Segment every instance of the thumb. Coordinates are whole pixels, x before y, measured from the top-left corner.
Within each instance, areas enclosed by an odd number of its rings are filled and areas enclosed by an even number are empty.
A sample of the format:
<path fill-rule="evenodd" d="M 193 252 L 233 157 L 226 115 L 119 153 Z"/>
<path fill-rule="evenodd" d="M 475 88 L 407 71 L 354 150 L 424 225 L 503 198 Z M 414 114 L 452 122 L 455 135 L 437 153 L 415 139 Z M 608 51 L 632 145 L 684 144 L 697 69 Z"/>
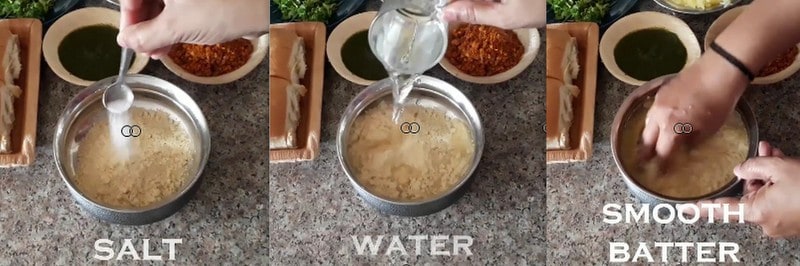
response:
<path fill-rule="evenodd" d="M 162 17 L 157 17 L 154 19 L 135 24 L 124 28 L 117 37 L 117 41 L 120 46 L 132 49 L 140 53 L 148 53 L 157 49 L 169 46 L 179 41 L 179 35 L 166 32 L 170 25 L 164 25 Z"/>
<path fill-rule="evenodd" d="M 445 7 L 444 14 L 445 19 L 449 21 L 454 21 L 472 24 L 480 24 L 498 26 L 498 27 L 502 26 L 505 22 L 500 14 L 502 14 L 495 9 L 502 4 L 488 1 L 481 1 L 464 0 L 453 2 Z"/>
<path fill-rule="evenodd" d="M 778 175 L 774 175 L 775 172 L 780 171 L 780 168 L 785 159 L 781 157 L 754 157 L 756 158 L 751 158 L 734 168 L 734 174 L 738 177 L 745 180 L 761 180 L 775 183 L 779 177 Z"/>

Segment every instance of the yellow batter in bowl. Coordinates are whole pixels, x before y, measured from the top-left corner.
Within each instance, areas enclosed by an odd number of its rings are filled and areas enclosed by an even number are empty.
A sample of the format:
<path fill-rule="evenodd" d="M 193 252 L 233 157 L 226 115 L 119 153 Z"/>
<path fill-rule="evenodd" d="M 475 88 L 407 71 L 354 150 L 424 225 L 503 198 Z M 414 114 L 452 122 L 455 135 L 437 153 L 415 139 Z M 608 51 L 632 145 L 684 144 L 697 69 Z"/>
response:
<path fill-rule="evenodd" d="M 652 101 L 645 103 L 646 108 L 639 107 L 622 126 L 620 142 L 620 157 L 623 166 L 628 175 L 646 189 L 664 196 L 680 199 L 696 198 L 704 196 L 717 191 L 736 179 L 732 170 L 739 164 L 746 160 L 749 149 L 749 141 L 747 129 L 740 114 L 736 112 L 726 120 L 720 131 L 705 141 L 689 149 L 679 150 L 671 159 L 670 167 L 661 173 L 657 172 L 657 167 L 653 161 L 644 162 L 640 160 L 637 153 L 643 130 L 646 114 Z"/>
<path fill-rule="evenodd" d="M 348 163 L 352 166 L 357 180 L 372 193 L 381 197 L 397 201 L 418 201 L 430 199 L 441 195 L 457 185 L 468 170 L 475 155 L 474 142 L 471 131 L 465 122 L 449 117 L 443 111 L 410 104 L 404 108 L 401 121 L 413 121 L 415 125 L 413 129 L 414 134 L 405 134 L 400 126 L 392 120 L 392 104 L 382 100 L 375 106 L 366 110 L 354 122 L 347 141 L 347 153 Z"/>

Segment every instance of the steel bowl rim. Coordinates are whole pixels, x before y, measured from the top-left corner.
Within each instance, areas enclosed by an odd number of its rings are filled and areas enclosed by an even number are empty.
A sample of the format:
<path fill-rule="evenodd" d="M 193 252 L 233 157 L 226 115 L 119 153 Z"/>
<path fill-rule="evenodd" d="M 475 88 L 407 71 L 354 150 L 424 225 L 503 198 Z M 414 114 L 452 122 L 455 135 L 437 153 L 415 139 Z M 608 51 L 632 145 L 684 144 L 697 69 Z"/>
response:
<path fill-rule="evenodd" d="M 653 0 L 660 6 L 673 12 L 690 15 L 701 15 L 713 13 L 722 11 L 730 8 L 735 6 L 741 2 L 741 0 L 731 0 L 729 4 L 726 5 L 722 4 L 714 8 L 705 10 L 693 9 L 683 8 L 671 3 L 667 0 Z"/>
<path fill-rule="evenodd" d="M 638 182 L 625 170 L 621 160 L 618 147 L 622 126 L 624 120 L 642 98 L 654 93 L 664 84 L 678 74 L 670 74 L 652 80 L 639 87 L 627 96 L 617 111 L 611 126 L 610 140 L 612 156 L 618 170 L 624 181 L 631 190 L 637 190 L 644 194 L 657 200 L 663 202 L 674 203 L 688 203 L 704 199 L 713 199 L 725 194 L 734 189 L 743 181 L 734 175 L 734 179 L 725 185 L 714 191 L 697 197 L 689 198 L 672 198 L 653 191 L 645 187 Z M 740 98 L 734 110 L 740 114 L 748 132 L 748 153 L 746 158 L 752 158 L 757 154 L 758 146 L 758 128 L 757 119 L 752 109 L 746 101 Z"/>
<path fill-rule="evenodd" d="M 422 90 L 436 95 L 445 99 L 450 103 L 454 105 L 464 114 L 471 132 L 475 138 L 473 138 L 475 151 L 470 168 L 463 174 L 458 183 L 439 195 L 419 201 L 399 201 L 388 199 L 371 192 L 355 178 L 354 174 L 348 165 L 344 153 L 346 138 L 349 134 L 350 127 L 357 117 L 372 104 L 391 95 L 392 91 L 386 84 L 390 82 L 388 78 L 377 82 L 363 90 L 349 103 L 340 121 L 337 132 L 336 143 L 337 156 L 340 166 L 344 171 L 348 179 L 355 189 L 383 202 L 389 204 L 410 207 L 433 203 L 445 199 L 459 190 L 471 179 L 480 162 L 485 144 L 484 129 L 478 112 L 470 100 L 459 90 L 449 83 L 438 78 L 422 75 L 420 79 L 422 84 L 439 83 L 443 85 L 435 88 L 417 87 L 413 90 Z M 436 90 L 440 90 L 451 95 L 450 97 Z M 460 108 L 459 103 L 468 109 Z"/>
<path fill-rule="evenodd" d="M 98 81 L 82 90 L 70 100 L 60 115 L 57 123 L 53 141 L 53 149 L 54 159 L 59 175 L 65 183 L 73 196 L 78 197 L 92 205 L 92 207 L 115 213 L 130 214 L 138 214 L 165 208 L 189 192 L 198 183 L 207 163 L 210 154 L 211 144 L 209 128 L 204 115 L 198 105 L 187 93 L 171 82 L 152 76 L 140 74 L 130 74 L 125 77 L 130 83 L 153 81 L 165 82 L 169 88 L 132 89 L 135 91 L 142 90 L 154 91 L 177 104 L 180 109 L 187 113 L 194 122 L 192 126 L 197 127 L 200 134 L 201 149 L 202 153 L 197 171 L 187 184 L 167 198 L 145 207 L 137 208 L 116 208 L 107 206 L 92 199 L 82 193 L 67 175 L 61 154 L 62 148 L 59 142 L 66 141 L 66 133 L 78 117 L 78 111 L 83 110 L 95 101 L 87 101 L 87 97 L 98 94 L 102 95 L 103 87 L 94 84 L 109 83 L 116 79 L 116 75 Z M 164 93 L 173 94 L 174 98 L 169 97 Z M 189 99 L 179 103 L 178 99 Z"/>

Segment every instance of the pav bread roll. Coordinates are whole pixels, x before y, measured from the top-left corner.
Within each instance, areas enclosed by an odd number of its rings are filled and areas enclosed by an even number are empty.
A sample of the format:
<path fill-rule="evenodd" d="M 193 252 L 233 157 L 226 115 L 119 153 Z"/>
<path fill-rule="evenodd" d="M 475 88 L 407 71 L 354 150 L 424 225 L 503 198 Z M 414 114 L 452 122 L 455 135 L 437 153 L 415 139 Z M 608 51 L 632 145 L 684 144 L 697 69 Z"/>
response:
<path fill-rule="evenodd" d="M 557 150 L 570 149 L 570 129 L 572 125 L 574 116 L 573 107 L 573 98 L 578 95 L 579 91 L 575 85 L 566 84 L 557 79 L 548 77 L 546 81 L 547 90 L 546 93 L 546 126 L 547 130 L 546 147 L 547 150 Z"/>
<path fill-rule="evenodd" d="M 570 35 L 565 31 L 553 29 L 547 29 L 546 35 L 547 41 L 546 58 L 547 56 L 546 106 L 547 119 L 546 123 L 547 133 L 546 146 L 547 150 L 557 150 L 570 149 L 570 129 L 573 123 L 574 116 L 573 107 L 573 101 L 580 93 L 579 88 L 572 83 L 577 76 L 580 68 L 578 60 L 578 49 L 575 38 Z"/>
<path fill-rule="evenodd" d="M 304 78 L 307 68 L 305 60 L 305 55 L 304 40 L 291 30 L 283 28 L 272 28 L 270 34 L 270 52 L 269 56 L 270 64 L 270 75 L 282 78 L 290 81 L 294 84 L 299 84 L 300 80 Z"/>
<path fill-rule="evenodd" d="M 0 54 L 0 63 L 3 73 L 0 77 L 0 153 L 12 153 L 11 133 L 15 119 L 14 105 L 15 99 L 21 96 L 22 92 L 21 88 L 14 83 L 19 76 L 22 68 L 20 60 L 20 48 L 18 36 L 11 33 L 8 24 L 0 24 Z"/>
<path fill-rule="evenodd" d="M 306 88 L 301 85 L 292 83 L 288 80 L 279 77 L 271 76 L 270 81 L 269 112 L 270 134 L 270 149 L 289 149 L 297 147 L 296 131 L 300 120 L 300 101 L 306 92 Z"/>
<path fill-rule="evenodd" d="M 578 59 L 578 49 L 576 39 L 570 35 L 566 31 L 548 28 L 546 34 L 546 67 L 547 77 L 557 79 L 567 84 L 573 84 L 573 80 L 577 78 L 580 70 Z"/>

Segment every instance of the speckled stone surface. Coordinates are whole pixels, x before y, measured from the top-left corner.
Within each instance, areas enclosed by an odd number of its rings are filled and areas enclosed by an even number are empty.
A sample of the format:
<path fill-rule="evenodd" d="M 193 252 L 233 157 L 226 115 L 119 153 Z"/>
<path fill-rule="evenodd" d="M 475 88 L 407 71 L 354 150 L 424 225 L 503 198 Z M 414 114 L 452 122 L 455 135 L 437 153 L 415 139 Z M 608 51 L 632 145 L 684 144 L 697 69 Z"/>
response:
<path fill-rule="evenodd" d="M 330 65 L 326 66 L 323 104 L 321 153 L 319 159 L 313 162 L 290 164 L 270 164 L 270 239 L 271 263 L 277 265 L 302 265 L 316 263 L 344 265 L 412 264 L 503 265 L 543 264 L 545 260 L 544 240 L 544 140 L 540 127 L 544 118 L 544 46 L 532 66 L 515 79 L 501 84 L 486 86 L 471 84 L 458 80 L 437 66 L 426 74 L 442 79 L 461 89 L 474 104 L 480 113 L 485 130 L 486 144 L 483 156 L 467 194 L 449 208 L 429 216 L 414 218 L 388 216 L 380 214 L 357 196 L 337 160 L 334 141 L 337 124 L 347 104 L 364 87 L 352 84 L 339 76 Z M 414 241 L 403 241 L 411 256 L 384 256 L 386 242 L 377 256 L 358 255 L 350 236 L 381 235 L 398 235 L 403 239 L 411 235 L 437 235 L 468 235 L 473 237 L 472 256 L 430 256 L 428 243 L 420 256 L 414 255 Z M 366 8 L 376 11 L 379 1 L 374 1 Z"/>
<path fill-rule="evenodd" d="M 151 239 L 151 254 L 163 254 L 166 260 L 167 247 L 160 244 L 161 238 L 182 238 L 183 244 L 177 244 L 176 265 L 193 265 L 232 263 L 239 265 L 265 265 L 268 259 L 267 228 L 267 142 L 265 136 L 267 125 L 267 59 L 258 68 L 238 82 L 220 86 L 208 86 L 193 84 L 183 80 L 170 72 L 158 61 L 151 61 L 142 73 L 162 78 L 185 89 L 203 110 L 211 130 L 212 148 L 199 191 L 189 203 L 175 215 L 154 224 L 139 227 L 110 225 L 90 217 L 76 206 L 54 165 L 52 144 L 56 121 L 67 102 L 83 88 L 66 83 L 56 76 L 43 61 L 39 104 L 37 140 L 37 156 L 34 164 L 27 168 L 0 169 L 0 265 L 69 265 L 102 264 L 92 258 L 95 254 L 94 244 L 97 239 L 106 238 L 116 242 L 114 247 L 118 252 L 124 238 Z M 99 0 L 91 0 L 86 5 L 113 6 Z M 142 256 L 140 240 L 135 246 Z"/>
<path fill-rule="evenodd" d="M 767 264 L 772 265 L 794 265 L 800 262 L 800 241 L 773 240 L 763 237 L 758 227 L 738 224 L 684 225 L 679 222 L 667 225 L 645 224 L 626 224 L 608 225 L 603 222 L 602 206 L 609 203 L 638 203 L 627 190 L 613 161 L 610 149 L 609 135 L 612 121 L 617 109 L 627 95 L 636 88 L 616 80 L 606 69 L 600 66 L 596 104 L 594 155 L 590 162 L 565 165 L 551 165 L 547 167 L 547 216 L 548 264 L 559 265 L 566 262 L 586 264 L 607 264 L 609 260 L 609 242 L 650 243 L 651 252 L 659 252 L 653 248 L 652 242 L 734 242 L 740 245 L 738 256 L 747 265 Z M 774 85 L 752 87 L 745 96 L 756 113 L 759 123 L 761 139 L 770 141 L 789 155 L 800 155 L 800 142 L 794 141 L 797 136 L 800 114 L 795 107 L 800 98 L 797 88 L 800 84 L 800 74 Z M 706 30 L 720 13 L 702 16 L 681 16 L 695 32 L 701 44 Z M 639 9 L 670 13 L 655 5 L 653 1 L 640 1 Z M 669 260 L 676 263 L 680 258 L 678 253 L 672 252 Z M 659 259 L 659 253 L 654 253 L 655 259 Z"/>

